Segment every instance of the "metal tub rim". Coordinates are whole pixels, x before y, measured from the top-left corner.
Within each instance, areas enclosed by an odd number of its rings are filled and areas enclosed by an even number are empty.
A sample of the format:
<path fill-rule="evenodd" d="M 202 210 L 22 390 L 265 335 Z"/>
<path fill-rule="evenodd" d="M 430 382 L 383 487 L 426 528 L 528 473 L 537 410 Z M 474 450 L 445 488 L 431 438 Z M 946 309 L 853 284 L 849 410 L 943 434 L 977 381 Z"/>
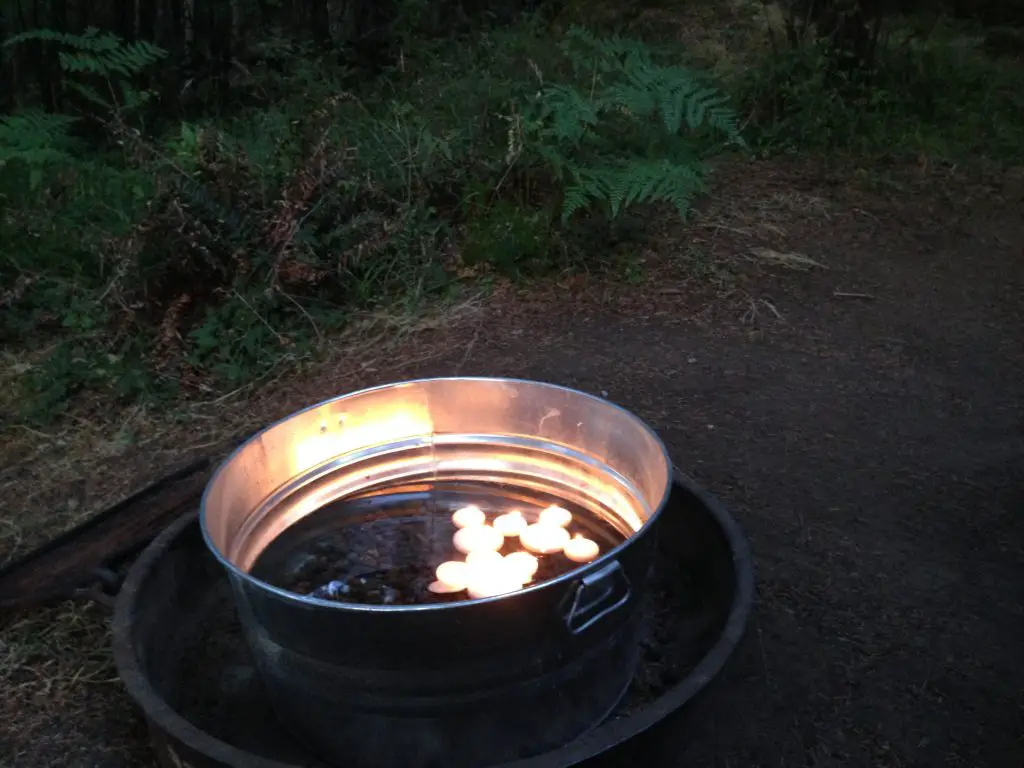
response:
<path fill-rule="evenodd" d="M 561 583 L 585 577 L 612 563 L 633 543 L 633 539 L 645 533 L 656 524 L 671 491 L 673 467 L 664 443 L 655 431 L 640 417 L 618 404 L 596 395 L 553 383 L 508 377 L 430 377 L 394 382 L 358 390 L 315 403 L 280 419 L 251 436 L 228 455 L 214 471 L 202 495 L 199 517 L 202 534 L 207 547 L 221 565 L 233 577 L 285 602 L 334 611 L 401 613 L 441 613 L 465 610 L 467 606 L 500 601 L 552 588 Z M 653 498 L 645 499 L 650 511 L 640 526 L 622 542 L 590 562 L 577 567 L 557 578 L 528 585 L 514 593 L 447 603 L 415 605 L 376 605 L 339 602 L 302 595 L 282 589 L 257 578 L 236 563 L 211 531 L 210 510 L 218 484 L 233 467 L 233 462 L 267 435 L 303 418 L 328 410 L 334 405 L 390 390 L 395 391 L 417 387 L 462 384 L 505 385 L 543 391 L 570 397 L 605 411 L 632 427 L 649 442 L 654 455 L 649 457 L 647 463 L 655 462 L 663 466 L 665 477 Z M 608 466 L 602 466 L 602 473 L 610 473 Z M 337 462 L 338 456 L 326 463 Z"/>

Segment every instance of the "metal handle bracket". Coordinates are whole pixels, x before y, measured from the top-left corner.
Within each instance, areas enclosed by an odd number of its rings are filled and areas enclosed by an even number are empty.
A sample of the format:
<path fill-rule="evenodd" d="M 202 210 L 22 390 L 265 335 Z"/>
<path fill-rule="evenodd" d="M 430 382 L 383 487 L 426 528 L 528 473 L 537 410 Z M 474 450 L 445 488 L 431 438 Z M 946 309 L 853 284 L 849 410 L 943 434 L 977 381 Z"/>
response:
<path fill-rule="evenodd" d="M 570 606 L 565 615 L 566 626 L 572 634 L 582 633 L 599 621 L 624 606 L 631 598 L 631 587 L 627 576 L 618 561 L 614 560 L 600 569 L 589 574 L 578 581 L 570 599 Z"/>

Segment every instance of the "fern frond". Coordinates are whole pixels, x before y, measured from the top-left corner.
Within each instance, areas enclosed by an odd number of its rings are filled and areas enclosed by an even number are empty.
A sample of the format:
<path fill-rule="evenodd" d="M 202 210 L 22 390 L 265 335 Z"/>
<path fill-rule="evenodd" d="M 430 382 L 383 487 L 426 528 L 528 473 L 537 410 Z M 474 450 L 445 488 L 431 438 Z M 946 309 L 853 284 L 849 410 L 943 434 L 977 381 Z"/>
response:
<path fill-rule="evenodd" d="M 556 141 L 578 142 L 589 127 L 597 124 L 599 117 L 597 106 L 591 101 L 587 99 L 576 89 L 568 86 L 554 85 L 545 88 L 541 94 L 541 102 L 544 106 L 544 117 L 548 118 L 549 132 Z"/>
<path fill-rule="evenodd" d="M 563 198 L 563 204 L 562 217 L 563 223 L 569 220 L 576 212 L 585 208 L 592 202 L 592 198 L 587 194 L 587 189 L 583 186 L 579 184 L 572 184 L 566 187 Z"/>
<path fill-rule="evenodd" d="M 601 91 L 601 101 L 603 106 L 624 111 L 630 116 L 639 119 L 646 118 L 654 114 L 658 107 L 653 94 L 647 89 L 637 88 L 627 84 L 614 84 Z"/>
<path fill-rule="evenodd" d="M 630 206 L 642 203 L 670 203 L 684 217 L 689 210 L 693 197 L 703 189 L 703 169 L 697 159 L 708 149 L 707 140 L 743 145 L 736 118 L 726 95 L 712 85 L 706 75 L 683 67 L 659 63 L 651 50 L 641 42 L 616 37 L 601 39 L 581 28 L 570 28 L 562 49 L 581 77 L 578 85 L 551 85 L 542 90 L 534 105 L 535 118 L 526 123 L 534 140 L 532 150 L 563 186 L 562 221 L 593 205 L 603 206 L 612 219 Z"/>
<path fill-rule="evenodd" d="M 70 82 L 67 84 L 70 89 L 78 93 L 85 99 L 102 108 L 109 108 L 109 99 L 103 97 L 92 87 L 80 83 Z"/>
<path fill-rule="evenodd" d="M 10 115 L 0 118 L 0 167 L 11 160 L 20 160 L 31 165 L 40 165 L 69 158 L 73 143 L 67 132 L 74 119 L 69 116 L 49 113 L 33 110 Z"/>
<path fill-rule="evenodd" d="M 649 161 L 632 160 L 603 166 L 575 169 L 573 176 L 574 182 L 567 187 L 563 203 L 562 217 L 565 222 L 576 212 L 595 203 L 604 203 L 613 219 L 630 206 L 641 203 L 667 203 L 673 205 L 682 218 L 687 215 L 694 196 L 705 189 L 699 166 L 682 165 L 664 159 Z"/>
<path fill-rule="evenodd" d="M 58 52 L 58 59 L 63 70 L 70 73 L 85 73 L 108 77 L 115 75 L 127 78 L 136 75 L 168 55 L 167 51 L 147 41 L 125 42 L 117 35 L 94 28 L 89 28 L 81 35 L 65 33 L 47 29 L 30 30 L 14 36 L 4 42 L 5 47 L 32 41 L 52 42 L 72 50 Z"/>
<path fill-rule="evenodd" d="M 74 145 L 68 130 L 75 119 L 64 115 L 50 114 L 35 110 L 0 117 L 0 171 L 12 163 L 20 164 L 26 175 L 18 178 L 26 178 L 29 191 L 34 191 L 42 185 L 47 172 L 55 166 L 74 163 L 76 159 L 72 152 Z"/>
<path fill-rule="evenodd" d="M 648 66 L 651 61 L 651 53 L 647 46 L 639 41 L 620 37 L 616 35 L 608 38 L 598 38 L 590 32 L 582 28 L 573 26 L 568 29 L 563 46 L 563 50 L 573 63 L 581 68 L 594 69 L 601 72 L 608 72 L 621 69 L 628 64 L 639 67 Z"/>

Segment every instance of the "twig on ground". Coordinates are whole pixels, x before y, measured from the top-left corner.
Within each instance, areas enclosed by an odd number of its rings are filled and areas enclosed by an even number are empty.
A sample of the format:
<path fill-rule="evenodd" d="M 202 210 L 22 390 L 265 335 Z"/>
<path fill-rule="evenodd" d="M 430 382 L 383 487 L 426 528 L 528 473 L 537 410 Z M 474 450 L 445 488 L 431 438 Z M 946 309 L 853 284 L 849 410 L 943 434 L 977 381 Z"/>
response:
<path fill-rule="evenodd" d="M 751 254 L 763 260 L 796 269 L 806 270 L 811 268 L 828 269 L 825 265 L 803 254 L 792 252 L 781 252 L 769 248 L 758 247 L 749 249 Z"/>
<path fill-rule="evenodd" d="M 873 300 L 876 298 L 874 295 L 860 292 L 848 292 L 835 290 L 832 295 L 838 298 L 848 298 L 868 300 Z"/>

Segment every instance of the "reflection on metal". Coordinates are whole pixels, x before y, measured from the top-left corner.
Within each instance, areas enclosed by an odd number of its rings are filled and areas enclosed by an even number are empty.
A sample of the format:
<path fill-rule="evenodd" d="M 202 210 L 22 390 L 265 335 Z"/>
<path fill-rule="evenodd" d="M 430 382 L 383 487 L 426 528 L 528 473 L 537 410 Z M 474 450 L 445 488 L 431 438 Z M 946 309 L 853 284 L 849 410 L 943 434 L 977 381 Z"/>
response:
<path fill-rule="evenodd" d="M 204 496 L 201 513 L 204 536 L 217 557 L 243 580 L 258 556 L 281 532 L 311 513 L 340 498 L 371 493 L 391 486 L 440 480 L 513 484 L 522 488 L 552 494 L 589 509 L 627 536 L 641 529 L 662 506 L 670 485 L 670 462 L 657 435 L 632 414 L 604 400 L 555 385 L 508 379 L 453 378 L 412 381 L 366 390 L 321 403 L 278 422 L 245 443 L 218 469 Z"/>

